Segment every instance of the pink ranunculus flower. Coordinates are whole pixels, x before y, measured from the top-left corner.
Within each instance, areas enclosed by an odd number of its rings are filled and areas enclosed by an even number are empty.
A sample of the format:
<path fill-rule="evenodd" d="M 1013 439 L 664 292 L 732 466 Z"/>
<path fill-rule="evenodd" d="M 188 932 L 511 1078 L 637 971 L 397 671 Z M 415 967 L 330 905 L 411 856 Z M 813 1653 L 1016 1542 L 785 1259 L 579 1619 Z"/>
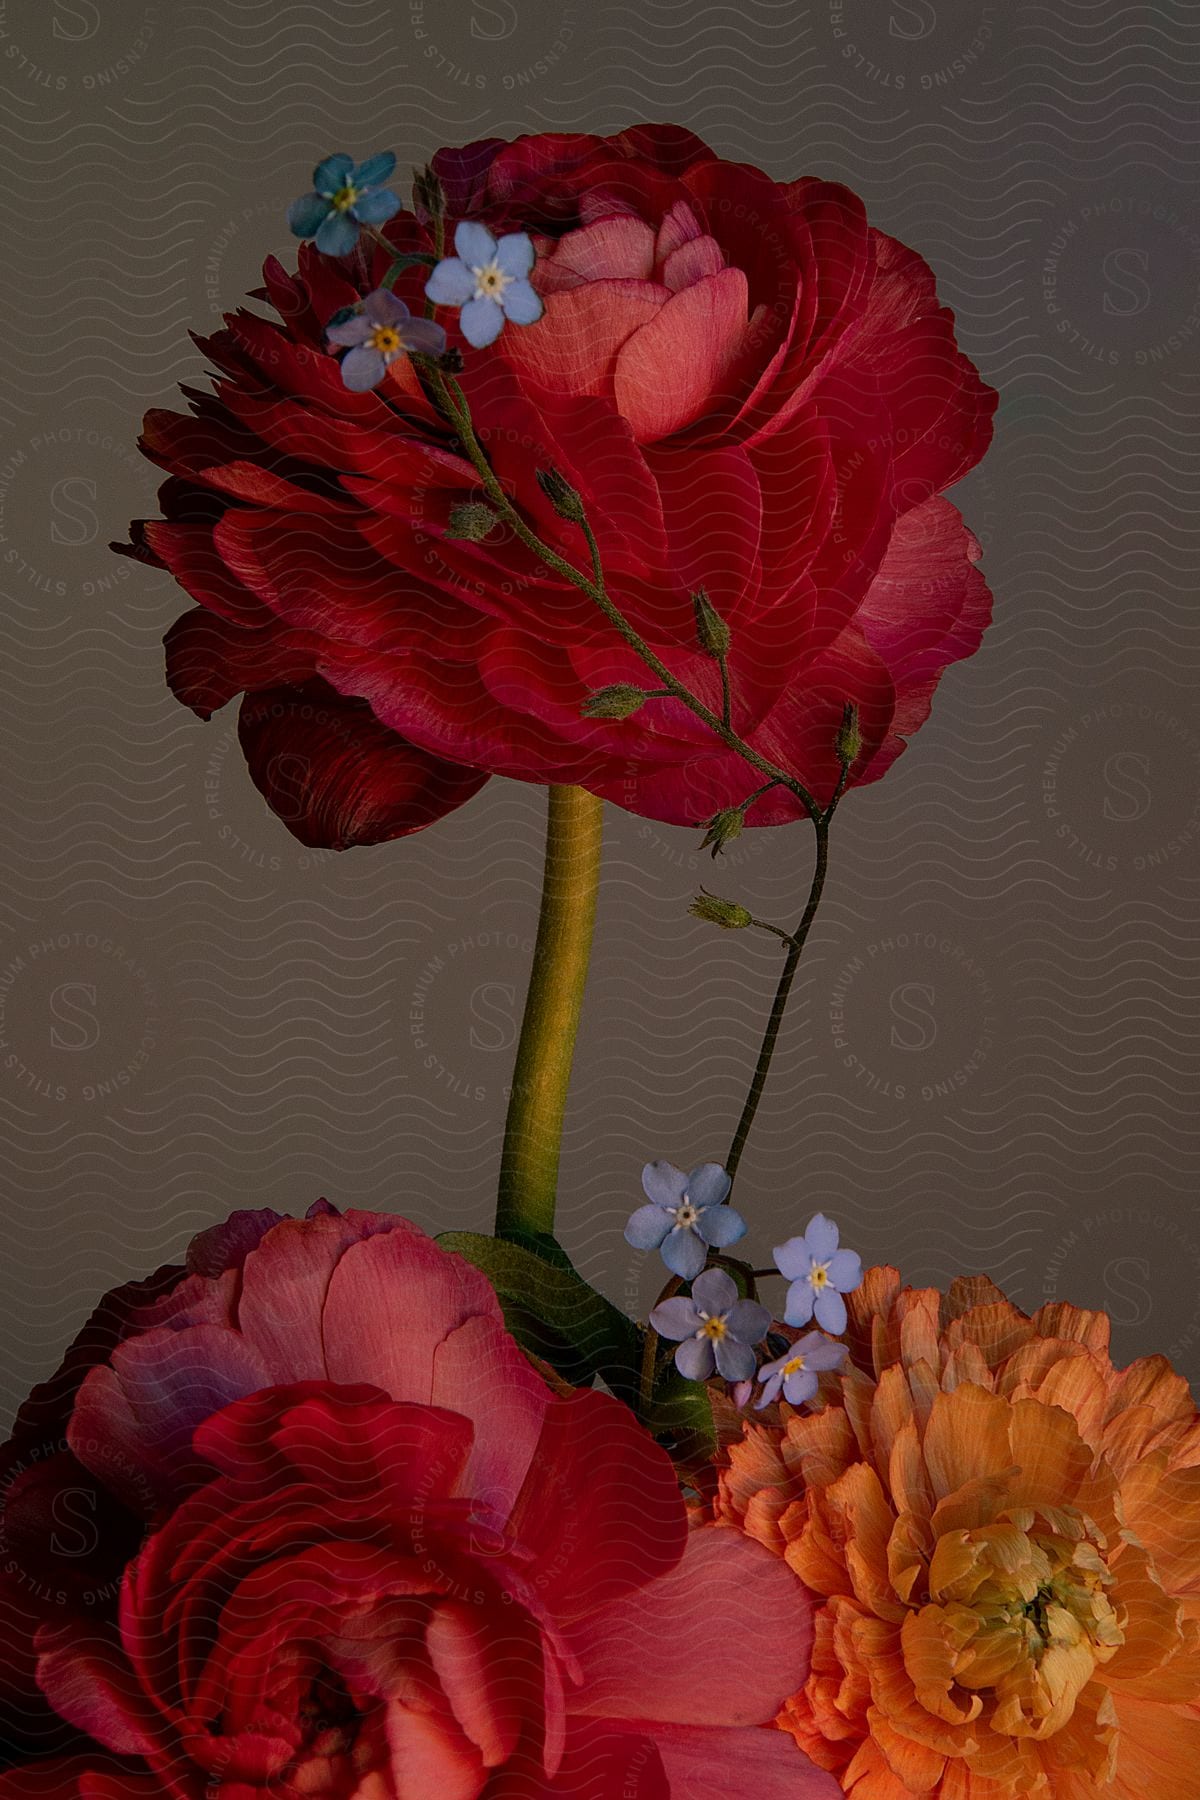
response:
<path fill-rule="evenodd" d="M 715 1526 L 690 1531 L 672 1463 L 620 1402 L 594 1391 L 552 1392 L 509 1335 L 487 1280 L 405 1221 L 386 1214 L 337 1213 L 323 1205 L 301 1221 L 244 1213 L 195 1241 L 187 1271 L 162 1279 L 91 1359 L 70 1404 L 65 1450 L 138 1546 L 116 1584 L 114 1602 L 43 1617 L 35 1635 L 36 1679 L 51 1708 L 77 1732 L 72 1754 L 32 1761 L 0 1778 L 0 1800 L 35 1795 L 124 1800 L 329 1796 L 329 1800 L 671 1800 L 719 1790 L 723 1795 L 834 1800 L 838 1785 L 768 1722 L 807 1676 L 811 1634 L 808 1596 L 792 1574 L 758 1545 Z"/>

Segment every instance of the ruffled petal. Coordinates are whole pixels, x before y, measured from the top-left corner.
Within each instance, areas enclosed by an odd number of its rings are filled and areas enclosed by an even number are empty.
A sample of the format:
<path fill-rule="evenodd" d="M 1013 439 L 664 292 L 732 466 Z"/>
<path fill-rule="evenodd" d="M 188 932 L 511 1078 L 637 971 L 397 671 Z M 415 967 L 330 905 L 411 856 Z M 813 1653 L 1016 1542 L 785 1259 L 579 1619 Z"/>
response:
<path fill-rule="evenodd" d="M 561 1398 L 551 1398 L 529 1474 L 511 1515 L 512 1530 L 535 1554 L 522 1571 L 562 1622 L 580 1620 L 676 1568 L 688 1542 L 687 1514 L 671 1459 L 621 1402 L 598 1392 L 582 1390 Z"/>
<path fill-rule="evenodd" d="M 650 1726 L 652 1740 L 657 1747 L 670 1785 L 671 1800 L 710 1800 L 715 1792 L 725 1800 L 842 1800 L 843 1790 L 836 1778 L 815 1764 L 786 1732 L 680 1728 L 665 1730 Z"/>
<path fill-rule="evenodd" d="M 580 1621 L 572 1633 L 572 1646 L 580 1660 L 582 1681 L 571 1702 L 573 1712 L 605 1716 L 654 1712 L 660 1721 L 678 1724 L 751 1726 L 770 1723 L 783 1700 L 803 1686 L 808 1674 L 813 1634 L 812 1605 L 804 1588 L 788 1567 L 761 1546 L 736 1533 L 712 1526 L 692 1531 L 679 1565 L 647 1588 Z M 714 1779 L 710 1792 L 728 1791 Z"/>
<path fill-rule="evenodd" d="M 442 819 L 469 801 L 488 780 L 487 772 L 447 762 L 413 746 L 378 721 L 365 701 L 344 698 L 324 682 L 314 681 L 297 688 L 268 688 L 246 696 L 239 719 L 239 736 L 251 778 L 280 820 L 305 845 L 338 850 L 406 837 Z"/>

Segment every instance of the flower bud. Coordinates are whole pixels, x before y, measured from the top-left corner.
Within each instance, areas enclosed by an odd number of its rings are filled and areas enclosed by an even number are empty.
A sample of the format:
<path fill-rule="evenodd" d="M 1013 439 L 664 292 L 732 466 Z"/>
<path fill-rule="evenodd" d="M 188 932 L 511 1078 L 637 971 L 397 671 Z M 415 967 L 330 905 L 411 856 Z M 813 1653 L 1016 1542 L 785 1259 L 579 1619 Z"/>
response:
<path fill-rule="evenodd" d="M 424 215 L 431 219 L 441 218 L 445 212 L 445 195 L 440 179 L 432 168 L 427 165 L 419 169 L 413 168 L 413 193 L 414 209 L 419 216 Z"/>
<path fill-rule="evenodd" d="M 442 372 L 450 374 L 461 374 L 465 367 L 465 359 L 463 353 L 459 348 L 451 346 L 439 355 L 437 359 L 437 366 Z"/>
<path fill-rule="evenodd" d="M 729 808 L 719 811 L 708 823 L 706 835 L 700 848 L 710 848 L 714 859 L 723 851 L 725 844 L 741 835 L 744 825 L 744 814 L 742 808 Z"/>
<path fill-rule="evenodd" d="M 325 327 L 326 331 L 340 325 L 361 314 L 362 308 L 361 302 L 341 306 L 328 319 Z"/>
<path fill-rule="evenodd" d="M 584 515 L 582 500 L 577 490 L 573 488 L 557 470 L 552 468 L 547 470 L 536 470 L 537 482 L 559 516 L 576 523 L 582 522 Z"/>
<path fill-rule="evenodd" d="M 731 632 L 729 626 L 712 604 L 705 589 L 701 588 L 691 595 L 695 613 L 698 640 L 702 649 L 712 657 L 719 659 L 727 655 L 731 641 Z"/>
<path fill-rule="evenodd" d="M 478 542 L 485 538 L 498 522 L 497 517 L 491 507 L 481 502 L 471 502 L 452 507 L 446 529 L 447 537 L 474 542 Z"/>
<path fill-rule="evenodd" d="M 588 719 L 623 720 L 635 714 L 642 706 L 646 697 L 645 691 L 630 684 L 618 683 L 592 692 L 585 701 L 582 708 L 582 715 Z"/>
<path fill-rule="evenodd" d="M 732 930 L 745 929 L 753 924 L 752 914 L 741 905 L 721 898 L 702 889 L 690 904 L 687 910 L 692 917 Z"/>
<path fill-rule="evenodd" d="M 853 763 L 862 751 L 862 738 L 857 709 L 852 703 L 846 703 L 843 710 L 843 720 L 836 739 L 836 753 L 843 765 L 847 767 Z"/>

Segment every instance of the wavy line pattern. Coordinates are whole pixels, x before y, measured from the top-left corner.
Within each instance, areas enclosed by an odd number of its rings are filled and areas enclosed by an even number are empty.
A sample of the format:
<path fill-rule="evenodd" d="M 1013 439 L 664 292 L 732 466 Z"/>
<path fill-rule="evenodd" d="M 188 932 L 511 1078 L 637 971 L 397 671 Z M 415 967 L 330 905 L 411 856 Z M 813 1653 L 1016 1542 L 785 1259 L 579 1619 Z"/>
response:
<path fill-rule="evenodd" d="M 968 350 L 1004 396 L 995 451 L 955 496 L 984 542 L 998 618 L 981 654 L 945 680 L 931 722 L 888 781 L 848 802 L 835 830 L 833 875 L 738 1192 L 764 1249 L 827 1207 L 854 1245 L 922 1282 L 984 1267 L 1025 1305 L 1053 1295 L 1110 1308 L 1122 1356 L 1163 1348 L 1200 1373 L 1200 1229 L 1195 1228 L 1200 771 L 1199 632 L 1195 606 L 1200 230 L 1196 223 L 1200 18 L 1180 0 L 936 0 L 934 5 L 861 0 L 527 0 L 487 8 L 466 0 L 206 0 L 62 10 L 45 0 L 5 40 L 5 388 L 0 400 L 0 581 L 5 596 L 2 821 L 10 877 L 0 903 L 0 1108 L 7 1249 L 0 1289 L 6 1410 L 49 1368 L 100 1288 L 176 1255 L 190 1232 L 243 1202 L 298 1209 L 315 1197 L 405 1211 L 423 1224 L 485 1230 L 539 881 L 540 794 L 498 781 L 433 833 L 341 857 L 303 852 L 253 793 L 227 719 L 201 726 L 164 694 L 159 639 L 180 605 L 167 577 L 109 557 L 104 543 L 152 505 L 154 473 L 131 449 L 139 417 L 202 368 L 187 329 L 206 330 L 290 244 L 282 216 L 318 152 L 394 144 L 402 165 L 474 136 L 676 119 L 778 177 L 817 172 L 858 189 L 875 220 L 929 256 Z M 777 967 L 773 943 L 724 937 L 684 917 L 688 897 L 714 872 L 692 836 L 611 812 L 599 940 L 565 1148 L 562 1233 L 582 1269 L 633 1312 L 651 1303 L 656 1273 L 619 1236 L 646 1156 L 720 1157 L 735 1119 Z M 717 883 L 770 918 L 794 915 L 808 880 L 800 830 L 743 838 Z"/>

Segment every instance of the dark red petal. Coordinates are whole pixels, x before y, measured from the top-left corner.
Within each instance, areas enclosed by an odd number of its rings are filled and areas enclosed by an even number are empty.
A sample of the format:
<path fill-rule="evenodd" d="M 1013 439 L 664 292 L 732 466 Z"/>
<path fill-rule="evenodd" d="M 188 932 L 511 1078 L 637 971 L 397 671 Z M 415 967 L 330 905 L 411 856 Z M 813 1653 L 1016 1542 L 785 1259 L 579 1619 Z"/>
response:
<path fill-rule="evenodd" d="M 153 462 L 175 474 L 189 474 L 200 468 L 250 455 L 262 447 L 254 433 L 243 426 L 225 408 L 199 417 L 154 407 L 145 414 L 138 446 Z"/>
<path fill-rule="evenodd" d="M 220 1223 L 202 1230 L 191 1239 L 187 1252 L 187 1268 L 189 1273 L 215 1279 L 229 1269 L 241 1269 L 247 1256 L 257 1248 L 265 1234 L 286 1217 L 271 1208 L 236 1210 Z"/>
<path fill-rule="evenodd" d="M 660 1755 L 669 1782 L 672 1800 L 705 1800 L 715 1792 L 725 1800 L 842 1800 L 843 1790 L 838 1779 L 813 1763 L 789 1734 L 773 1729 L 730 1729 L 695 1727 L 660 1727 L 647 1721 L 643 1726 Z"/>
<path fill-rule="evenodd" d="M 271 619 L 270 609 L 243 583 L 222 558 L 210 523 L 184 523 L 168 521 L 146 521 L 143 528 L 145 540 L 162 566 L 170 570 L 185 591 L 212 612 L 241 626 L 265 626 Z"/>
<path fill-rule="evenodd" d="M 661 1756 L 646 1727 L 615 1720 L 592 1720 L 569 1718 L 562 1760 L 553 1775 L 546 1775 L 536 1754 L 520 1754 L 494 1775 L 486 1790 L 486 1800 L 674 1800 L 683 1800 L 668 1782 Z M 721 1785 L 705 1790 L 705 1796 L 724 1795 L 728 1790 Z"/>
<path fill-rule="evenodd" d="M 200 607 L 180 616 L 164 638 L 168 684 L 176 698 L 206 719 L 240 692 L 285 683 L 297 687 L 313 676 L 315 660 L 324 647 L 315 635 L 293 630 L 275 621 L 246 630 Z"/>
<path fill-rule="evenodd" d="M 475 141 L 463 147 L 439 149 L 431 159 L 431 165 L 442 185 L 450 218 L 477 217 L 483 202 L 489 170 L 496 157 L 506 146 L 506 139 L 492 137 Z"/>
<path fill-rule="evenodd" d="M 728 623 L 732 624 L 744 613 L 752 610 L 759 589 L 760 535 L 764 525 L 761 487 L 750 459 L 742 448 L 730 445 L 692 451 L 656 444 L 649 453 L 649 464 L 659 488 L 675 579 L 687 595 L 702 587 Z M 686 643 L 695 642 L 694 614 L 688 621 Z"/>
<path fill-rule="evenodd" d="M 681 1563 L 646 1588 L 595 1610 L 572 1626 L 568 1639 L 579 1660 L 581 1681 L 569 1704 L 575 1712 L 604 1717 L 647 1716 L 673 1724 L 747 1727 L 770 1724 L 786 1698 L 802 1689 L 808 1677 L 813 1633 L 813 1604 L 807 1590 L 780 1559 L 745 1537 L 711 1526 L 692 1530 Z M 714 1625 L 719 1620 L 722 1655 L 711 1655 Z M 652 1691 L 646 1688 L 646 1669 L 657 1663 Z M 660 1656 L 663 1645 L 672 1647 L 669 1658 Z"/>
<path fill-rule="evenodd" d="M 240 713 L 239 735 L 251 777 L 280 820 L 305 845 L 337 849 L 383 842 L 417 832 L 465 804 L 489 779 L 486 771 L 443 760 L 412 745 L 380 722 L 364 700 L 343 697 L 325 682 L 315 678 L 297 687 L 277 687 L 247 694 Z"/>
<path fill-rule="evenodd" d="M 163 1784 L 140 1762 L 126 1761 L 95 1750 L 90 1754 L 37 1762 L 11 1769 L 0 1775 L 0 1800 L 164 1800 Z"/>
<path fill-rule="evenodd" d="M 43 1628 L 37 1638 L 39 1683 L 58 1713 L 103 1746 L 126 1756 L 139 1757 L 151 1755 L 155 1747 L 155 1713 L 124 1653 L 115 1621 L 91 1618 Z"/>
<path fill-rule="evenodd" d="M 687 128 L 669 123 L 652 123 L 627 127 L 610 140 L 611 147 L 624 155 L 646 160 L 676 178 L 697 162 L 714 160 L 714 153 L 702 139 Z"/>
<path fill-rule="evenodd" d="M 855 707 L 863 747 L 851 777 L 857 781 L 883 743 L 892 724 L 896 702 L 895 687 L 883 658 L 868 644 L 855 627 L 848 627 L 828 650 L 797 674 L 795 681 L 752 737 L 755 748 L 799 779 L 822 806 L 831 799 L 842 771 L 835 748 L 846 704 Z M 797 816 L 786 790 L 777 790 L 751 811 L 750 823 L 767 823 L 776 818 Z"/>
<path fill-rule="evenodd" d="M 476 663 L 451 663 L 420 650 L 403 658 L 340 650 L 324 660 L 323 675 L 344 694 L 359 693 L 368 699 L 373 712 L 403 737 L 437 757 L 469 759 L 472 765 L 490 772 L 538 782 L 587 784 L 606 760 L 597 750 L 566 741 L 549 721 L 497 707 Z"/>
<path fill-rule="evenodd" d="M 865 638 L 886 664 L 896 690 L 895 712 L 887 739 L 855 781 L 874 781 L 884 774 L 904 748 L 904 741 L 928 718 L 935 689 L 947 666 L 975 654 L 991 616 L 991 594 L 977 565 L 981 548 L 951 503 L 936 497 L 898 521 L 881 568 L 857 617 Z"/>
<path fill-rule="evenodd" d="M 264 441 L 280 452 L 341 474 L 355 473 L 406 487 L 471 486 L 477 477 L 469 464 L 439 444 L 411 436 L 411 426 L 397 431 L 395 415 L 389 413 L 384 420 L 366 422 L 318 410 L 294 399 L 276 394 L 230 392 L 227 396 L 231 408 Z"/>
<path fill-rule="evenodd" d="M 672 1462 L 622 1403 L 596 1392 L 582 1391 L 550 1402 L 528 1478 L 512 1512 L 512 1528 L 535 1553 L 526 1578 L 541 1590 L 540 1571 L 552 1572 L 544 1582 L 545 1597 L 559 1619 L 567 1621 L 645 1585 L 678 1565 L 687 1541 L 687 1518 Z"/>
<path fill-rule="evenodd" d="M 199 1425 L 193 1443 L 198 1454 L 241 1484 L 251 1477 L 281 1492 L 284 1481 L 299 1482 L 337 1503 L 340 1497 L 350 1505 L 377 1495 L 381 1505 L 403 1509 L 422 1497 L 429 1502 L 451 1493 L 466 1464 L 473 1437 L 472 1423 L 459 1413 L 437 1406 L 397 1403 L 375 1386 L 309 1381 L 270 1389 L 235 1402 Z"/>

